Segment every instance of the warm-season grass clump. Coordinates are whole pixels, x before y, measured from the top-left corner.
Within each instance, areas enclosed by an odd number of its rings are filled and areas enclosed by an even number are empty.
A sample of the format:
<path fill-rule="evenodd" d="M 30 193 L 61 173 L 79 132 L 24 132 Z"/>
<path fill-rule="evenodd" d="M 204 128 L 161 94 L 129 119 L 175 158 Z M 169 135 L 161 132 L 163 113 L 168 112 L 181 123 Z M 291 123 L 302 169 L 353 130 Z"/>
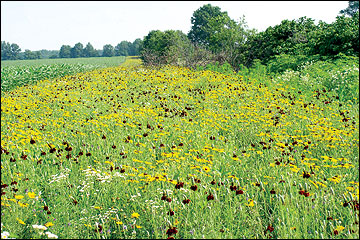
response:
<path fill-rule="evenodd" d="M 2 231 L 18 238 L 43 238 L 42 232 L 49 232 L 46 237 L 73 238 L 312 238 L 359 238 L 359 110 L 357 105 L 341 102 L 336 95 L 324 89 L 309 91 L 294 88 L 285 82 L 265 84 L 255 79 L 244 78 L 239 74 L 223 74 L 210 71 L 195 71 L 185 68 L 167 66 L 155 70 L 141 67 L 113 67 L 39 82 L 32 86 L 20 87 L 1 95 L 1 195 Z"/>

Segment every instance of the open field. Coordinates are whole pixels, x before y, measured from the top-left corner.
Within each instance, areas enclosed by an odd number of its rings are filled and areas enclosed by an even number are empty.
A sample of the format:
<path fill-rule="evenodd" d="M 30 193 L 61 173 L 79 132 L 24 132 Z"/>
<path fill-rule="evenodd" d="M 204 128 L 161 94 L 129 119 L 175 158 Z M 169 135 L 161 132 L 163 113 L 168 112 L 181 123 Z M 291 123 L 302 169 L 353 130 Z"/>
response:
<path fill-rule="evenodd" d="M 280 79 L 264 81 L 234 73 L 224 74 L 207 70 L 195 71 L 185 68 L 167 66 L 156 69 L 145 68 L 126 61 L 124 66 L 101 69 L 40 81 L 33 85 L 18 87 L 1 94 L 1 196 L 2 230 L 17 238 L 42 238 L 45 230 L 62 238 L 225 238 L 359 238 L 359 106 L 346 101 L 340 101 L 339 97 L 323 88 L 315 90 L 295 88 L 290 82 Z"/>
<path fill-rule="evenodd" d="M 86 58 L 51 59 L 23 60 L 13 60 L 1 61 L 1 91 L 8 91 L 13 89 L 18 86 L 29 84 L 33 84 L 40 80 L 50 79 L 92 70 L 106 67 L 119 66 L 125 61 L 125 56 L 120 56 L 118 57 L 108 57 Z"/>

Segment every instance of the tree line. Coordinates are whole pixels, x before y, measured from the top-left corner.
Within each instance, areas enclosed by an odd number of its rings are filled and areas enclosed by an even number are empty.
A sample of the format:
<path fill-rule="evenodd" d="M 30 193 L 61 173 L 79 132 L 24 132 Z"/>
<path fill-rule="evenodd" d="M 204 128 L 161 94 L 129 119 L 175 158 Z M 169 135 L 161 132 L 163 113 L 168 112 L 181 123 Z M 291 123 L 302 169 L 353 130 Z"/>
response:
<path fill-rule="evenodd" d="M 170 64 L 191 67 L 217 62 L 221 64 L 228 62 L 236 71 L 243 66 L 248 67 L 252 66 L 256 61 L 265 65 L 276 62 L 280 58 L 287 61 L 286 66 L 292 65 L 297 66 L 304 60 L 334 58 L 339 54 L 358 57 L 359 53 L 359 1 L 349 1 L 346 9 L 340 11 L 334 22 L 329 24 L 321 21 L 316 25 L 314 19 L 303 17 L 293 20 L 284 20 L 279 24 L 273 27 L 268 27 L 265 31 L 259 32 L 248 27 L 244 15 L 237 21 L 231 19 L 226 11 L 222 11 L 219 7 L 207 4 L 194 11 L 191 21 L 191 30 L 186 34 L 179 30 L 152 30 L 142 40 L 138 38 L 133 42 L 123 41 L 114 47 L 109 44 L 104 45 L 102 50 L 96 50 L 89 42 L 84 48 L 81 43 L 77 43 L 72 47 L 64 44 L 59 51 L 50 53 L 45 50 L 32 52 L 28 49 L 23 53 L 18 45 L 1 41 L 1 60 L 28 59 L 41 58 L 45 53 L 50 58 L 62 58 L 128 56 L 135 56 L 140 55 L 145 65 L 155 65 Z"/>
<path fill-rule="evenodd" d="M 122 41 L 114 47 L 110 44 L 104 45 L 102 50 L 96 50 L 89 41 L 85 47 L 84 47 L 82 43 L 77 43 L 72 47 L 69 45 L 62 45 L 60 50 L 49 50 L 31 51 L 27 49 L 23 52 L 21 52 L 21 48 L 15 43 L 10 44 L 10 43 L 1 40 L 1 60 L 18 60 L 22 59 L 27 60 L 27 59 L 54 58 L 70 58 L 91 57 L 95 57 L 130 56 L 136 56 L 140 55 L 142 40 L 139 38 L 132 42 L 126 41 Z"/>
<path fill-rule="evenodd" d="M 141 57 L 145 64 L 150 65 L 173 64 L 191 67 L 217 62 L 221 64 L 228 62 L 236 71 L 243 66 L 250 67 L 256 62 L 267 65 L 269 61 L 273 61 L 281 57 L 290 63 L 297 64 L 301 61 L 307 61 L 312 58 L 321 59 L 333 58 L 340 54 L 344 54 L 348 56 L 359 56 L 359 1 L 349 1 L 349 6 L 345 9 L 340 11 L 334 22 L 329 24 L 321 21 L 316 25 L 313 19 L 304 17 L 294 20 L 284 20 L 279 24 L 273 27 L 268 27 L 265 31 L 259 32 L 248 28 L 244 16 L 238 21 L 231 19 L 226 11 L 222 11 L 219 7 L 206 4 L 196 10 L 191 18 L 191 30 L 186 34 L 181 31 L 169 30 L 165 31 L 153 30 L 144 37 Z"/>

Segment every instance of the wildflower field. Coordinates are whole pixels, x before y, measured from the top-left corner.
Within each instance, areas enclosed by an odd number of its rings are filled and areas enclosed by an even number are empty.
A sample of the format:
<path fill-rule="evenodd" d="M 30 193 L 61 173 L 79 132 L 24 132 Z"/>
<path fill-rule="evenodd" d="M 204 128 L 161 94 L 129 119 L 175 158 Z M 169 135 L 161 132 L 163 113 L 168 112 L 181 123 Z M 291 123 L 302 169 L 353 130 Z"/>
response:
<path fill-rule="evenodd" d="M 350 101 L 344 101 L 325 88 L 310 90 L 306 88 L 302 89 L 280 79 L 264 81 L 232 72 L 226 73 L 169 66 L 150 68 L 129 64 L 43 80 L 29 86 L 20 86 L 1 94 L 1 225 L 2 237 L 28 238 L 224 238 L 359 238 L 359 106 Z"/>

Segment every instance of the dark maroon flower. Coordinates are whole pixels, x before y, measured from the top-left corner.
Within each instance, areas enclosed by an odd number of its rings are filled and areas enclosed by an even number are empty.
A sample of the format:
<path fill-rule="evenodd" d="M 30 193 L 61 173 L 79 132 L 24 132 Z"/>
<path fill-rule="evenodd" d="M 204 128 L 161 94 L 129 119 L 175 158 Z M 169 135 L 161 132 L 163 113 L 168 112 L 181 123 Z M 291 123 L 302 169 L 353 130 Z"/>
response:
<path fill-rule="evenodd" d="M 207 199 L 208 201 L 213 200 L 214 200 L 214 196 L 211 194 L 210 193 L 207 197 Z"/>
<path fill-rule="evenodd" d="M 30 142 L 31 144 L 35 144 L 35 140 L 31 139 Z"/>
<path fill-rule="evenodd" d="M 276 192 L 273 188 L 270 192 L 272 194 L 276 194 Z"/>
<path fill-rule="evenodd" d="M 164 194 L 161 198 L 161 200 L 166 200 L 167 196 Z"/>
<path fill-rule="evenodd" d="M 274 229 L 270 224 L 267 228 L 267 230 L 271 231 L 270 232 L 274 231 Z"/>
<path fill-rule="evenodd" d="M 309 173 L 303 172 L 303 178 L 310 178 L 311 175 Z"/>
<path fill-rule="evenodd" d="M 299 193 L 300 195 L 304 195 L 305 193 L 305 191 L 304 190 L 300 190 Z"/>
<path fill-rule="evenodd" d="M 245 193 L 242 191 L 244 190 L 237 190 L 236 193 L 236 195 Z"/>
<path fill-rule="evenodd" d="M 174 211 L 171 211 L 171 210 L 166 214 L 172 216 L 174 215 Z"/>
<path fill-rule="evenodd" d="M 217 184 L 216 183 L 214 179 L 211 183 L 213 185 Z"/>
<path fill-rule="evenodd" d="M 175 187 L 177 189 L 179 189 L 184 186 L 184 182 L 180 182 L 176 184 Z"/>
<path fill-rule="evenodd" d="M 184 201 L 183 199 L 183 204 L 188 204 L 190 201 L 190 199 L 185 199 Z"/>
<path fill-rule="evenodd" d="M 67 151 L 72 151 L 72 147 L 68 146 L 64 149 Z"/>
<path fill-rule="evenodd" d="M 166 200 L 167 202 L 171 202 L 172 201 L 170 197 L 169 196 Z"/>
<path fill-rule="evenodd" d="M 191 190 L 196 191 L 198 187 L 196 186 L 198 185 L 195 185 L 190 187 Z"/>
<path fill-rule="evenodd" d="M 177 227 L 170 228 L 170 226 L 166 233 L 168 236 L 169 234 L 169 237 L 172 235 L 177 233 L 178 232 L 176 228 Z"/>
<path fill-rule="evenodd" d="M 102 227 L 101 225 L 98 225 L 98 229 L 93 230 L 96 232 L 101 232 L 103 228 Z"/>

